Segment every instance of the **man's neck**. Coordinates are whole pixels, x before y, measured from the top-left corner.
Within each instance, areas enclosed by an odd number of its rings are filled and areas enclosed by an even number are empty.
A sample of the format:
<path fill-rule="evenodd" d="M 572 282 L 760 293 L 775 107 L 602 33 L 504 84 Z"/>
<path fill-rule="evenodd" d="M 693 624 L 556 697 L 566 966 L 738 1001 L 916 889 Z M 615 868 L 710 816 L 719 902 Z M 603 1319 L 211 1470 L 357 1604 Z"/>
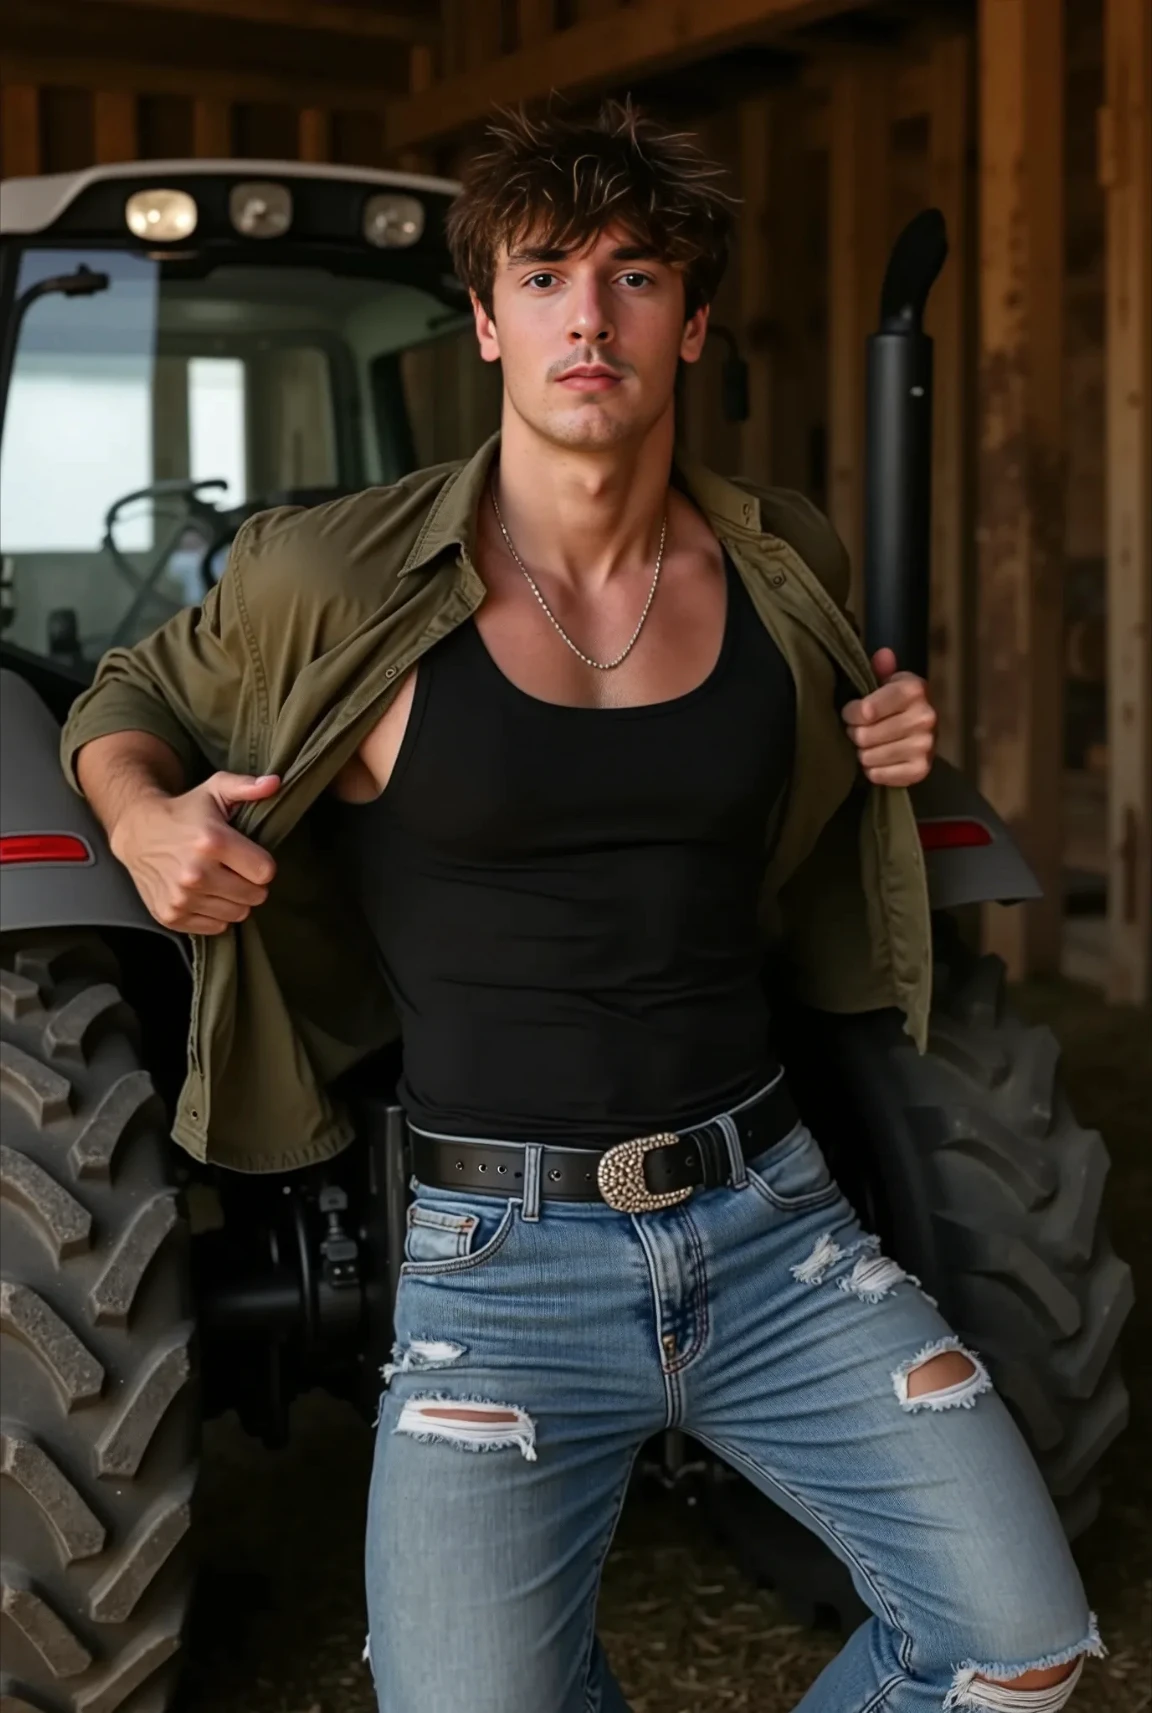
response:
<path fill-rule="evenodd" d="M 556 445 L 539 435 L 505 404 L 499 462 L 492 474 L 502 517 L 518 553 L 526 563 L 589 591 L 603 585 L 614 573 L 654 559 L 667 507 L 672 464 L 674 422 L 671 412 L 640 439 L 602 451 Z M 486 494 L 481 506 L 491 505 Z"/>

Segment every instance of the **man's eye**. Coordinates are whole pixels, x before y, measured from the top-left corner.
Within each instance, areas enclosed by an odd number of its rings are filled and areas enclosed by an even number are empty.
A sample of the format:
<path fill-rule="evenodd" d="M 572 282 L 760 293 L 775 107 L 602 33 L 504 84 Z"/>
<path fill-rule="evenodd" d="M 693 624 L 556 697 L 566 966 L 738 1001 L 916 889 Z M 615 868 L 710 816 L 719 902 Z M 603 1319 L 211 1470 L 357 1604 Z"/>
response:
<path fill-rule="evenodd" d="M 557 276 L 549 272 L 540 272 L 530 276 L 527 283 L 532 286 L 544 289 L 556 281 Z"/>
<path fill-rule="evenodd" d="M 636 289 L 651 283 L 651 277 L 644 273 L 632 271 L 622 276 L 622 280 L 626 282 L 630 288 Z"/>

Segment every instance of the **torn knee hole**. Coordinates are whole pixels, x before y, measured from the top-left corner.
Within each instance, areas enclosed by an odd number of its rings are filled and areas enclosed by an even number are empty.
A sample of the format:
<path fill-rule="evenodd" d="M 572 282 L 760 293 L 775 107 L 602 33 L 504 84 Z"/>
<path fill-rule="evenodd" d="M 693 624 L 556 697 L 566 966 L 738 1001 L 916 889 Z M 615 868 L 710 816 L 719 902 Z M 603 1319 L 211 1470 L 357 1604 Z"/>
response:
<path fill-rule="evenodd" d="M 911 1370 L 908 1377 L 908 1394 L 910 1398 L 916 1398 L 950 1389 L 973 1379 L 977 1373 L 975 1362 L 957 1350 L 933 1357 Z"/>
<path fill-rule="evenodd" d="M 991 1388 L 991 1379 L 983 1363 L 954 1337 L 946 1337 L 923 1349 L 893 1373 L 893 1385 L 901 1406 L 911 1412 L 926 1410 L 936 1411 L 959 1407 L 972 1408 L 980 1395 Z"/>
<path fill-rule="evenodd" d="M 945 1709 L 973 1708 L 988 1713 L 1060 1713 L 1070 1699 L 1082 1674 L 1085 1659 L 1082 1654 L 1056 1666 L 1031 1669 L 1010 1677 L 985 1675 L 973 1667 L 964 1668 L 956 1674 L 951 1691 L 945 1702 Z"/>

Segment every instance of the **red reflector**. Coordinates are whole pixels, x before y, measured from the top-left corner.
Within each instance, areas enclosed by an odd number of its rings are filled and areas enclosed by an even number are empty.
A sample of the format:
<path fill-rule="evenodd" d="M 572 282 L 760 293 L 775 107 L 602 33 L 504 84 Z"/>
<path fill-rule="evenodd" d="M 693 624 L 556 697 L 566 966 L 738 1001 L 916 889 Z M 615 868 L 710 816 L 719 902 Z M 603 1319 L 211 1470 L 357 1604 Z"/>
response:
<path fill-rule="evenodd" d="M 88 863 L 92 861 L 92 853 L 85 840 L 73 835 L 27 834 L 0 837 L 0 864 L 58 863 Z"/>
<path fill-rule="evenodd" d="M 980 847 L 992 844 L 992 834 L 985 825 L 975 820 L 959 819 L 925 821 L 918 824 L 918 829 L 922 848 L 927 851 Z"/>

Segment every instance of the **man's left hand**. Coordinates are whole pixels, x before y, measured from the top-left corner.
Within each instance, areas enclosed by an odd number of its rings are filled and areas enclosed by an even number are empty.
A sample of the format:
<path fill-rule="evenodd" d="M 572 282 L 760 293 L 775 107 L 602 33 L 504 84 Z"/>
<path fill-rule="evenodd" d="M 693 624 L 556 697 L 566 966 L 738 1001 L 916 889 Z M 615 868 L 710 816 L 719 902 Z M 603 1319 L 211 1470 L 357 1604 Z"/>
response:
<path fill-rule="evenodd" d="M 931 768 L 935 745 L 936 713 L 930 702 L 927 683 L 915 674 L 898 670 L 893 650 L 882 647 L 871 660 L 880 687 L 865 697 L 848 702 L 842 712 L 851 740 L 856 744 L 864 773 L 872 784 L 907 787 L 924 780 Z"/>

